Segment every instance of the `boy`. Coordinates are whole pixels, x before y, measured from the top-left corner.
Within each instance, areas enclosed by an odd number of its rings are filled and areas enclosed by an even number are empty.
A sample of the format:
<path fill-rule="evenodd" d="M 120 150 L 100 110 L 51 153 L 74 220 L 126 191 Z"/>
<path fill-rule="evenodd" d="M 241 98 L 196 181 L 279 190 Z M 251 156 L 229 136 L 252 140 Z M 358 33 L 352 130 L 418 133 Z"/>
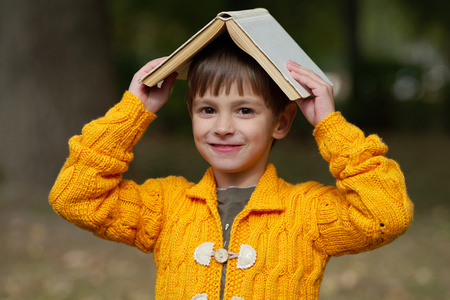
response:
<path fill-rule="evenodd" d="M 332 88 L 317 75 L 293 62 L 288 62 L 286 66 L 294 79 L 310 88 L 315 97 L 296 101 L 305 117 L 315 128 L 314 132 L 321 154 L 330 164 L 330 170 L 337 180 L 337 187 L 326 187 L 314 182 L 292 185 L 277 177 L 274 166 L 266 163 L 274 141 L 287 135 L 296 112 L 296 104 L 290 102 L 256 62 L 224 37 L 212 43 L 195 57 L 190 67 L 186 100 L 191 117 L 195 146 L 211 166 L 199 183 L 194 184 L 181 177 L 150 179 L 141 185 L 121 178 L 133 156 L 132 148 L 168 98 L 176 74 L 169 76 L 160 88 L 150 88 L 137 83 L 138 79 L 157 65 L 162 59 L 152 61 L 137 72 L 122 100 L 103 117 L 85 126 L 82 135 L 70 139 L 71 153 L 50 194 L 50 202 L 56 211 L 69 221 L 104 238 L 135 246 L 146 252 L 153 252 L 157 270 L 156 299 L 317 299 L 325 265 L 331 256 L 361 252 L 387 244 L 406 231 L 412 219 L 412 205 L 406 193 L 403 175 L 395 162 L 384 157 L 387 147 L 375 136 L 364 137 L 363 133 L 334 110 Z"/>

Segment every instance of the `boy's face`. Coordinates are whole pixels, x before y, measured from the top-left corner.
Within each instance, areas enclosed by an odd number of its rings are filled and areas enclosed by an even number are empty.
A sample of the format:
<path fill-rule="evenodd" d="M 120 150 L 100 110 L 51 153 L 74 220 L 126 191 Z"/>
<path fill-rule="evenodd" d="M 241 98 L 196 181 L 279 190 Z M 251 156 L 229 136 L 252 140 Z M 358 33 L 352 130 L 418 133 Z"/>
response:
<path fill-rule="evenodd" d="M 241 187 L 255 185 L 264 172 L 271 147 L 274 138 L 278 138 L 277 133 L 278 120 L 274 119 L 272 110 L 266 106 L 263 97 L 254 94 L 249 84 L 244 84 L 244 94 L 240 96 L 237 87 L 233 85 L 228 95 L 223 91 L 217 96 L 212 95 L 208 90 L 203 97 L 196 96 L 193 101 L 192 110 L 192 117 L 193 133 L 196 146 L 201 155 L 206 159 L 213 169 L 218 188 L 226 188 L 231 185 Z"/>

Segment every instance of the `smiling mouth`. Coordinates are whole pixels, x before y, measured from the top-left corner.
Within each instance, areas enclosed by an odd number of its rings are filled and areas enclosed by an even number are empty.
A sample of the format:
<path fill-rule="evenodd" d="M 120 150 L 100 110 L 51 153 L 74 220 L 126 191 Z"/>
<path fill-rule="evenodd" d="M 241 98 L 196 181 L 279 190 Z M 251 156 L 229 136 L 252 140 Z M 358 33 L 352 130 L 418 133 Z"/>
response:
<path fill-rule="evenodd" d="M 210 144 L 210 145 L 215 151 L 224 152 L 228 152 L 240 149 L 242 146 L 243 145 L 235 144 L 237 145 L 229 144 Z"/>

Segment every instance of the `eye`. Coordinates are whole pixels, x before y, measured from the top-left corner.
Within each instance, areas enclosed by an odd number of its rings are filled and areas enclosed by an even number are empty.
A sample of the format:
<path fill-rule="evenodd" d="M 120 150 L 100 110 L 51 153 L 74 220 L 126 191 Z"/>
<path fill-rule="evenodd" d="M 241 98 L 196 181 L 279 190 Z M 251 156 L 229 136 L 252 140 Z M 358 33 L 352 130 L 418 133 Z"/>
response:
<path fill-rule="evenodd" d="M 210 114 L 214 114 L 215 112 L 215 110 L 213 108 L 209 107 L 204 107 L 200 109 L 200 113 L 209 115 Z"/>
<path fill-rule="evenodd" d="M 239 114 L 245 115 L 249 115 L 254 113 L 254 110 L 250 108 L 240 108 L 238 111 Z"/>

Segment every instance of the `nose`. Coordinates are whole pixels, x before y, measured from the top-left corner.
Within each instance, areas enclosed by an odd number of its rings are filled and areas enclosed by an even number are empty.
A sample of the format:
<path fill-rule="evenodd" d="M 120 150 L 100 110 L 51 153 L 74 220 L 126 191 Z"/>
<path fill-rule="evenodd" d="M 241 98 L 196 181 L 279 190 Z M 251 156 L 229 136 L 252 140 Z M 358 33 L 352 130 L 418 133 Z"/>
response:
<path fill-rule="evenodd" d="M 218 114 L 215 121 L 214 132 L 215 134 L 221 136 L 231 135 L 235 133 L 235 128 L 232 116 L 230 116 L 226 114 Z"/>

